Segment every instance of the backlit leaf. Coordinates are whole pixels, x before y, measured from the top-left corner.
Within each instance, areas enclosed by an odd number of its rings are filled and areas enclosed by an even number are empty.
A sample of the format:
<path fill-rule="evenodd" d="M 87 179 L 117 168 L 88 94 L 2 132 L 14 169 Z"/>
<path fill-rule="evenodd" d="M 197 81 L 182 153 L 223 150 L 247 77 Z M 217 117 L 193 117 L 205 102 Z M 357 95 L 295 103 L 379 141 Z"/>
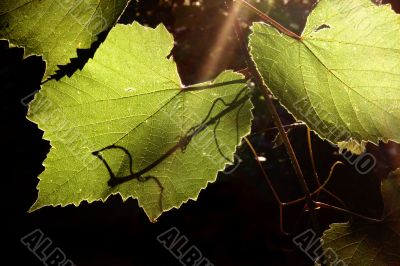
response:
<path fill-rule="evenodd" d="M 190 199 L 196 199 L 200 191 L 216 179 L 218 171 L 233 163 L 235 150 L 242 137 L 249 133 L 252 117 L 249 90 L 243 76 L 230 71 L 224 72 L 213 81 L 189 87 L 182 86 L 174 61 L 167 58 L 173 46 L 173 38 L 162 25 L 153 30 L 135 23 L 131 25 L 118 25 L 111 30 L 107 39 L 97 51 L 94 59 L 89 61 L 82 71 L 78 71 L 70 78 L 66 77 L 58 81 L 52 80 L 46 83 L 30 105 L 29 116 L 44 132 L 44 138 L 50 141 L 52 148 L 44 164 L 46 169 L 40 176 L 38 200 L 31 209 L 33 210 L 49 205 L 77 205 L 83 201 L 105 200 L 112 194 L 119 194 L 125 199 L 131 197 L 137 199 L 151 220 L 155 220 L 162 212 L 178 206 Z"/>
<path fill-rule="evenodd" d="M 55 73 L 59 65 L 64 65 L 70 62 L 70 59 L 77 56 L 77 49 L 88 49 L 97 38 L 98 34 L 114 25 L 122 13 L 130 0 L 111 0 L 107 1 L 95 0 L 2 0 L 0 4 L 0 39 L 7 39 L 12 47 L 21 47 L 25 48 L 24 57 L 32 55 L 38 55 L 43 57 L 47 64 L 44 79 Z"/>
<path fill-rule="evenodd" d="M 252 57 L 267 86 L 286 108 L 298 119 L 303 121 L 321 137 L 335 143 L 343 141 L 355 141 L 362 145 L 364 140 L 376 143 L 381 140 L 393 140 L 400 143 L 400 16 L 394 13 L 389 5 L 377 6 L 369 0 L 321 0 L 308 18 L 307 24 L 300 39 L 293 38 L 280 33 L 274 28 L 263 23 L 255 23 L 252 28 L 253 32 L 250 38 L 250 45 Z"/>

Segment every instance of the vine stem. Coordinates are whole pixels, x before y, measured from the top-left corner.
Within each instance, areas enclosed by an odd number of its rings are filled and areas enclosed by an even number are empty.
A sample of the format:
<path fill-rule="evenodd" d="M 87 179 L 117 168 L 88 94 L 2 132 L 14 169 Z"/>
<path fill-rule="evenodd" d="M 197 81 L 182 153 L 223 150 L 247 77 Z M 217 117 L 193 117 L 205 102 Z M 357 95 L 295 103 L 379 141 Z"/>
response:
<path fill-rule="evenodd" d="M 267 88 L 262 82 L 261 78 L 258 72 L 253 74 L 253 77 L 258 88 L 262 88 L 262 92 L 265 99 L 265 104 L 272 117 L 273 122 L 278 129 L 280 136 L 284 144 L 290 158 L 300 185 L 305 196 L 306 202 L 309 209 L 313 228 L 319 236 L 321 234 L 317 217 L 315 210 L 315 205 L 313 199 L 312 199 L 310 190 L 306 182 L 302 171 L 296 155 L 281 121 L 278 113 L 273 102 L 272 97 Z"/>
<path fill-rule="evenodd" d="M 266 180 L 268 185 L 272 191 L 274 197 L 279 204 L 280 216 L 280 227 L 282 234 L 289 235 L 284 229 L 282 222 L 282 216 L 283 208 L 292 205 L 297 204 L 305 200 L 305 197 L 300 198 L 287 202 L 283 202 L 280 198 L 267 174 L 258 158 L 258 154 L 248 138 L 244 137 L 245 141 L 253 154 L 255 159 L 259 165 L 260 170 L 261 169 L 262 173 Z M 338 200 L 342 205 L 347 209 L 334 206 L 326 203 L 315 201 L 317 207 L 329 209 L 344 212 L 350 215 L 356 216 L 365 220 L 369 221 L 378 222 L 382 222 L 383 220 L 379 220 L 375 218 L 366 216 L 355 212 L 348 209 L 344 203 L 341 199 L 335 196 L 334 198 Z M 329 175 L 321 186 L 311 193 L 312 197 L 322 191 L 327 192 L 329 196 L 329 190 L 325 189 L 325 188 L 330 181 L 332 176 L 335 169 L 338 165 L 343 165 L 343 162 L 337 161 L 331 167 Z"/>
<path fill-rule="evenodd" d="M 321 233 L 315 209 L 315 205 L 313 199 L 312 199 L 310 190 L 306 182 L 302 171 L 296 155 L 277 111 L 274 104 L 272 95 L 264 83 L 261 76 L 252 60 L 246 44 L 245 44 L 242 30 L 235 19 L 235 31 L 237 36 L 240 41 L 243 52 L 248 68 L 248 69 L 252 76 L 255 84 L 261 91 L 264 97 L 264 102 L 267 109 L 270 114 L 284 144 L 293 166 L 299 183 L 304 194 L 307 206 L 310 212 L 312 226 L 317 235 L 321 235 Z M 280 30 L 285 33 L 291 34 L 290 31 L 271 18 L 264 14 L 256 8 L 244 0 L 240 0 L 239 4 L 243 4 L 248 7 L 259 15 L 262 14 L 263 18 L 269 18 L 268 21 Z"/>
<path fill-rule="evenodd" d="M 271 116 L 274 123 L 277 128 L 290 158 L 299 183 L 304 194 L 307 206 L 310 212 L 312 227 L 315 232 L 320 237 L 321 233 L 316 212 L 316 205 L 312 198 L 310 190 L 305 179 L 296 155 L 274 104 L 272 95 L 267 87 L 264 83 L 261 76 L 256 67 L 250 55 L 249 50 L 243 36 L 244 36 L 241 28 L 236 18 L 234 21 L 235 32 L 239 41 L 250 73 L 256 86 L 260 89 L 264 97 L 264 103 Z M 297 39 L 300 39 L 300 37 L 284 27 L 277 22 L 254 7 L 244 0 L 240 0 L 239 4 L 243 4 L 284 33 L 289 35 Z M 320 261 L 324 262 L 324 255 L 320 253 Z"/>

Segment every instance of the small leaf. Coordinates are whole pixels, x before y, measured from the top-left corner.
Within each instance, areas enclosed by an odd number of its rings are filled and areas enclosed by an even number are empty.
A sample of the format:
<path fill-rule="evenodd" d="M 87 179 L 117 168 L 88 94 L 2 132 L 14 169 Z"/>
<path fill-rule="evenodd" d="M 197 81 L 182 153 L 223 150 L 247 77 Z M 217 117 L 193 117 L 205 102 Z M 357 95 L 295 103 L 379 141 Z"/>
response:
<path fill-rule="evenodd" d="M 360 155 L 365 152 L 366 152 L 366 142 L 362 141 L 361 144 L 354 140 L 349 140 L 351 141 L 339 142 L 337 143 L 339 150 L 340 154 L 341 153 L 345 150 L 349 151 L 354 154 L 359 155 Z"/>
<path fill-rule="evenodd" d="M 388 178 L 382 182 L 382 193 L 385 207 L 383 222 L 370 224 L 362 224 L 340 223 L 330 225 L 330 229 L 326 230 L 322 238 L 324 242 L 323 246 L 325 250 L 330 248 L 338 255 L 338 260 L 342 260 L 349 265 L 361 265 L 366 266 L 379 265 L 397 265 L 400 261 L 400 168 L 390 174 Z M 333 263 L 334 256 L 332 256 L 330 263 Z"/>
<path fill-rule="evenodd" d="M 387 5 L 377 7 L 369 0 L 321 0 L 308 18 L 306 26 L 299 40 L 282 34 L 272 27 L 263 23 L 255 23 L 252 28 L 253 32 L 250 38 L 250 45 L 252 57 L 267 86 L 281 102 L 298 120 L 302 120 L 322 138 L 335 143 L 346 141 L 362 144 L 364 140 L 376 143 L 389 140 L 400 141 L 400 17 Z"/>
<path fill-rule="evenodd" d="M 49 205 L 77 205 L 83 201 L 106 200 L 111 194 L 119 194 L 125 199 L 131 197 L 137 199 L 151 220 L 155 220 L 162 212 L 178 206 L 190 199 L 196 199 L 200 191 L 216 179 L 218 171 L 233 162 L 234 153 L 243 136 L 249 133 L 252 117 L 249 90 L 243 76 L 229 71 L 223 73 L 212 82 L 186 87 L 182 87 L 175 63 L 167 58 L 173 46 L 173 39 L 163 25 L 153 30 L 135 23 L 127 26 L 119 24 L 111 30 L 107 39 L 96 52 L 94 59 L 89 61 L 82 71 L 77 71 L 71 78 L 65 77 L 59 81 L 51 80 L 45 83 L 30 106 L 29 118 L 45 132 L 44 138 L 50 141 L 52 148 L 44 164 L 46 169 L 40 176 L 38 200 L 31 209 L 33 210 Z"/>
<path fill-rule="evenodd" d="M 21 47 L 25 48 L 24 57 L 35 55 L 43 56 L 47 66 L 43 80 L 47 79 L 51 75 L 55 73 L 59 65 L 64 65 L 68 63 L 70 59 L 77 56 L 77 49 L 88 49 L 97 38 L 98 34 L 114 25 L 124 10 L 130 0 L 114 0 L 110 1 L 92 0 L 3 0 L 0 4 L 0 39 L 7 39 L 12 47 Z"/>

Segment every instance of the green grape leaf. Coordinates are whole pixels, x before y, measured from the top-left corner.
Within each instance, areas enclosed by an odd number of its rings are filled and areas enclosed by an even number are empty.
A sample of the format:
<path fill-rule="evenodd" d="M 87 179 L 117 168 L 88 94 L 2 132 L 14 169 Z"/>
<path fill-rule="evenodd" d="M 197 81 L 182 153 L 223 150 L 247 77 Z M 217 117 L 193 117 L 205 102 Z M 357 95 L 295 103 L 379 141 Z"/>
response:
<path fill-rule="evenodd" d="M 330 265 L 334 265 L 334 261 L 342 260 L 349 265 L 363 265 L 368 266 L 377 265 L 397 265 L 400 261 L 400 168 L 390 174 L 388 178 L 382 182 L 382 193 L 384 204 L 384 218 L 382 222 L 378 223 L 359 224 L 343 223 L 338 223 L 330 225 L 330 229 L 325 231 L 322 238 L 324 250 L 331 249 L 334 253 L 330 252 L 330 254 L 336 254 L 336 256 L 330 256 Z"/>
<path fill-rule="evenodd" d="M 271 26 L 261 23 L 255 23 L 252 27 L 250 42 L 251 55 L 262 78 L 275 97 L 299 120 L 303 121 L 322 138 L 336 144 L 340 142 L 354 142 L 350 145 L 355 148 L 355 142 L 361 145 L 356 150 L 362 149 L 363 141 L 375 142 L 392 140 L 400 143 L 400 16 L 394 13 L 389 5 L 377 6 L 369 0 L 321 0 L 309 16 L 304 30 L 299 39 L 284 35 Z M 342 143 L 342 147 L 348 146 Z"/>
<path fill-rule="evenodd" d="M 130 0 L 114 0 L 110 1 L 92 0 L 3 0 L 0 4 L 0 39 L 4 39 L 9 41 L 11 47 L 20 47 L 24 48 L 24 58 L 33 55 L 37 55 L 42 56 L 47 65 L 43 79 L 44 80 L 57 71 L 59 65 L 64 65 L 69 63 L 71 58 L 77 57 L 77 49 L 88 49 L 93 42 L 97 40 L 97 35 L 115 24 Z"/>
<path fill-rule="evenodd" d="M 51 80 L 45 83 L 30 105 L 28 118 L 39 125 L 44 132 L 44 138 L 50 141 L 52 147 L 44 163 L 45 170 L 39 177 L 39 196 L 31 211 L 49 205 L 77 205 L 83 201 L 106 200 L 111 194 L 120 194 L 124 200 L 130 197 L 136 198 L 151 220 L 155 221 L 161 213 L 197 197 L 200 191 L 216 179 L 218 172 L 234 162 L 234 154 L 243 137 L 249 133 L 252 119 L 250 93 L 243 75 L 229 71 L 223 72 L 214 81 L 188 87 L 182 86 L 175 62 L 167 58 L 173 47 L 173 38 L 162 25 L 153 30 L 135 23 L 131 25 L 117 25 L 110 32 L 106 40 L 97 51 L 93 59 L 86 64 L 82 71 L 78 71 L 71 77 L 65 77 L 59 81 Z"/>

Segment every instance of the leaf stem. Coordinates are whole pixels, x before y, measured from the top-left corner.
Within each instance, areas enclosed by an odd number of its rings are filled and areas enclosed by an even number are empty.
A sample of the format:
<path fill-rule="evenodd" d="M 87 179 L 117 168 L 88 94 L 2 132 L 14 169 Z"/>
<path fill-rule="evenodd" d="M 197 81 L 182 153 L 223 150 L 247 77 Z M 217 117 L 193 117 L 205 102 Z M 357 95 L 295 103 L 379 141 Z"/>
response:
<path fill-rule="evenodd" d="M 256 14 L 265 22 L 269 24 L 270 24 L 283 33 L 298 40 L 301 40 L 301 36 L 300 36 L 286 28 L 282 25 L 276 21 L 266 14 L 262 12 L 251 4 L 245 0 L 234 0 L 235 2 L 238 1 L 242 4 L 247 8 Z"/>

